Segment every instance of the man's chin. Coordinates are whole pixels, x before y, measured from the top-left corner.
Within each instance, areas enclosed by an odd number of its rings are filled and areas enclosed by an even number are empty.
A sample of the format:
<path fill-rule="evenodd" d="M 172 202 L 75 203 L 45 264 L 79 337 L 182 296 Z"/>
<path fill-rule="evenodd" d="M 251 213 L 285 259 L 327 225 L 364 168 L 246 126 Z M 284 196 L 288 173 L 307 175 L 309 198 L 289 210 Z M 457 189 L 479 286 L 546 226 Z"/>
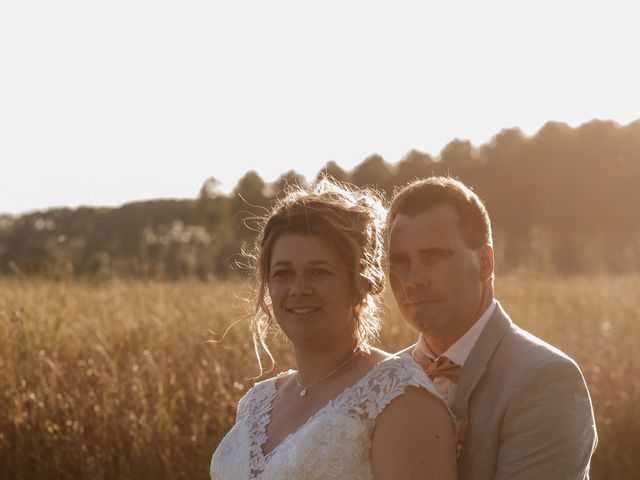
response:
<path fill-rule="evenodd" d="M 442 328 L 444 322 L 442 322 L 442 317 L 438 316 L 437 317 L 429 316 L 424 316 L 420 317 L 415 317 L 408 321 L 413 327 L 421 333 L 427 334 L 438 331 Z"/>

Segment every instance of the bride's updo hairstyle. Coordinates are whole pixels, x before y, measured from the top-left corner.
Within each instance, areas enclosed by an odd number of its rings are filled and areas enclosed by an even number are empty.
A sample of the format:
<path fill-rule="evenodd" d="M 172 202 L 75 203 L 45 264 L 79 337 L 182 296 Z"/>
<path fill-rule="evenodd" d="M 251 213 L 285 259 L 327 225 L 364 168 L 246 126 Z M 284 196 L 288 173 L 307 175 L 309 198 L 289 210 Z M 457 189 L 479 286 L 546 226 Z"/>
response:
<path fill-rule="evenodd" d="M 356 326 L 355 334 L 358 346 L 368 352 L 370 342 L 376 338 L 380 327 L 376 298 L 382 293 L 384 285 L 383 252 L 383 241 L 382 236 L 385 217 L 385 211 L 378 194 L 374 191 L 347 186 L 325 176 L 307 188 L 292 186 L 277 200 L 270 213 L 263 220 L 262 227 L 255 243 L 252 257 L 255 280 L 255 297 L 251 325 L 256 353 L 259 359 L 258 344 L 271 356 L 265 341 L 268 330 L 274 320 L 267 287 L 272 249 L 276 240 L 283 234 L 311 235 L 323 240 L 337 252 L 350 274 L 356 295 L 354 300 L 353 313 Z"/>

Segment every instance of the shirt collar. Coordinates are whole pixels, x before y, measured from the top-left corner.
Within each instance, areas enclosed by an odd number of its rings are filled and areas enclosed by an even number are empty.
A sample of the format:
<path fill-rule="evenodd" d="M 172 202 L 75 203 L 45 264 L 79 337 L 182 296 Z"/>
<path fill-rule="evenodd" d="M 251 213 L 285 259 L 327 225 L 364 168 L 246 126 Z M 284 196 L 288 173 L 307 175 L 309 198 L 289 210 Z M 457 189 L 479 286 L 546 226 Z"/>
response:
<path fill-rule="evenodd" d="M 497 302 L 494 298 L 484 312 L 469 330 L 442 354 L 458 365 L 463 366 L 489 319 L 495 310 Z M 421 335 L 416 348 L 433 360 L 437 359 L 436 358 L 422 335 Z"/>

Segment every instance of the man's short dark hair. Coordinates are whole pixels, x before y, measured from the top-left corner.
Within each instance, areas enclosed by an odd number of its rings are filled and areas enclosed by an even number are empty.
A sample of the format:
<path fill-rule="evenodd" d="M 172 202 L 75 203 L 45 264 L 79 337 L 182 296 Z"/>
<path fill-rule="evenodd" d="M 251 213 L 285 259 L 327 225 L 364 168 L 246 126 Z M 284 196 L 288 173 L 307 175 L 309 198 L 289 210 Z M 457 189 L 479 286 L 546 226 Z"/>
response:
<path fill-rule="evenodd" d="M 492 245 L 491 223 L 485 205 L 475 192 L 459 180 L 449 177 L 435 176 L 413 181 L 396 191 L 392 200 L 387 219 L 387 236 L 395 219 L 398 214 L 413 216 L 426 212 L 439 205 L 451 205 L 457 211 L 459 218 L 459 227 L 466 245 L 470 248 L 478 248 L 485 244 Z"/>

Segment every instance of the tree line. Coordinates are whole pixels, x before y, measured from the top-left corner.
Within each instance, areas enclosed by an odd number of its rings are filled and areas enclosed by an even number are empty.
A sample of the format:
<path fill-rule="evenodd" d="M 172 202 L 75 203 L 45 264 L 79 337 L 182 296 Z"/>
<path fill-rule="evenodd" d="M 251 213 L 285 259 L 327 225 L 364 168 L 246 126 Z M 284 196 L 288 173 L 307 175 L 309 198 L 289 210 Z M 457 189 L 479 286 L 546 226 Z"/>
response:
<path fill-rule="evenodd" d="M 575 128 L 551 121 L 529 138 L 516 128 L 502 130 L 486 144 L 476 147 L 466 140 L 454 139 L 436 157 L 413 149 L 396 163 L 389 163 L 378 154 L 371 155 L 349 172 L 331 160 L 319 170 L 318 175 L 328 174 L 341 181 L 361 186 L 373 186 L 389 199 L 394 189 L 414 179 L 434 175 L 452 175 L 472 186 L 485 202 L 492 218 L 498 269 L 505 270 L 523 268 L 564 273 L 640 272 L 640 120 L 621 126 L 611 121 L 594 120 Z M 131 276 L 148 278 L 225 277 L 234 274 L 243 260 L 241 252 L 254 238 L 256 225 L 248 219 L 266 212 L 275 197 L 288 185 L 306 183 L 305 178 L 291 169 L 273 183 L 267 183 L 254 171 L 246 172 L 229 195 L 220 194 L 214 176 L 206 180 L 196 198 L 183 200 L 159 200 L 130 203 L 118 208 L 53 209 L 17 216 L 0 215 L 0 275 L 39 275 L 56 278 L 72 276 L 109 277 Z"/>

